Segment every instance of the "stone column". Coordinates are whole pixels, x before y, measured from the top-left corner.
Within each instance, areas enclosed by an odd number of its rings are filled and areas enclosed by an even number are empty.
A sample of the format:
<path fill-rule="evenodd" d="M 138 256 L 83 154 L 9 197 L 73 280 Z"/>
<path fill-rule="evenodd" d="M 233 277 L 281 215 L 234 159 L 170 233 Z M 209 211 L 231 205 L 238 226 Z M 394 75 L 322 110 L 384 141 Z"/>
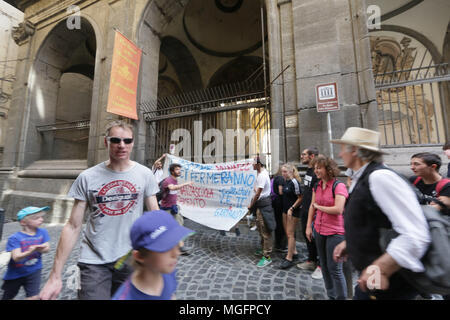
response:
<path fill-rule="evenodd" d="M 292 0 L 282 0 L 278 2 L 280 14 L 282 67 L 283 73 L 282 75 L 283 87 L 284 123 L 285 127 L 286 151 L 287 156 L 286 161 L 291 162 L 300 162 L 299 139 L 297 117 L 297 90 L 296 85 L 294 39 L 293 28 L 292 5 Z"/>
<path fill-rule="evenodd" d="M 155 2 L 152 2 L 145 10 L 143 17 L 137 26 L 136 35 L 136 40 L 139 46 L 143 51 L 141 65 L 139 91 L 139 96 L 138 101 L 149 103 L 156 109 L 156 105 L 158 84 L 159 60 L 159 56 L 161 41 L 162 26 L 164 25 L 164 17 L 161 12 L 157 9 Z M 139 140 L 139 146 L 136 150 L 139 154 L 138 158 L 143 158 L 144 163 L 145 158 L 155 160 L 161 156 L 160 154 L 155 154 L 153 146 L 157 142 L 156 127 L 156 122 L 150 122 L 146 123 L 143 119 L 140 123 L 141 128 Z M 151 166 L 152 162 L 147 164 Z M 148 154 L 144 154 L 147 150 Z"/>
<path fill-rule="evenodd" d="M 348 126 L 361 126 L 376 129 L 377 125 L 375 90 L 371 67 L 369 39 L 366 24 L 365 1 L 355 0 L 292 0 L 294 23 L 294 36 L 298 105 L 300 146 L 301 150 L 310 146 L 317 146 L 321 153 L 330 154 L 328 139 L 326 114 L 316 112 L 316 106 L 315 85 L 323 83 L 337 82 L 339 99 L 341 111 L 331 113 L 331 123 L 333 138 L 339 138 Z M 337 156 L 338 151 L 335 147 L 333 153 Z"/>
<path fill-rule="evenodd" d="M 135 1 L 127 0 L 111 3 L 108 5 L 104 23 L 107 25 L 105 29 L 102 63 L 102 68 L 100 76 L 104 80 L 101 85 L 99 97 L 99 108 L 96 110 L 92 110 L 90 138 L 92 141 L 88 155 L 88 165 L 92 166 L 108 158 L 107 150 L 104 144 L 104 129 L 109 122 L 120 117 L 105 110 L 108 102 L 110 79 L 110 75 L 112 63 L 112 58 L 114 50 L 114 39 L 116 30 L 135 43 L 138 43 L 134 38 L 136 34 L 133 29 L 135 16 L 136 6 Z M 139 121 L 132 121 L 134 128 L 135 146 L 132 154 L 132 158 L 140 163 L 144 164 L 145 138 L 145 123 L 138 111 Z M 142 63 L 145 54 L 143 51 L 141 62 Z"/>
<path fill-rule="evenodd" d="M 355 71 L 358 83 L 359 100 L 359 104 L 361 108 L 362 126 L 369 129 L 378 130 L 378 107 L 376 99 L 376 92 L 373 73 L 370 46 L 370 39 L 367 26 L 367 14 L 366 16 L 367 6 L 365 0 L 352 0 L 350 3 L 350 10 L 352 22 L 353 34 L 353 41 L 355 49 L 355 58 L 356 66 Z"/>
<path fill-rule="evenodd" d="M 15 73 L 16 79 L 14 85 L 8 118 L 7 125 L 5 132 L 5 143 L 3 163 L 3 167 L 13 168 L 19 166 L 18 159 L 20 147 L 23 143 L 24 127 L 23 121 L 26 119 L 25 115 L 27 111 L 29 91 L 29 74 L 33 61 L 30 57 L 32 49 L 35 30 L 34 26 L 30 21 L 26 21 L 13 29 L 12 35 L 15 42 L 19 45 L 17 59 L 18 60 Z"/>
<path fill-rule="evenodd" d="M 268 33 L 268 42 L 270 62 L 269 78 L 271 83 L 270 89 L 271 109 L 271 128 L 279 130 L 279 136 L 271 135 L 271 146 L 275 145 L 279 146 L 279 153 L 278 157 L 279 161 L 284 162 L 286 161 L 286 143 L 284 123 L 283 92 L 283 80 L 280 75 L 282 71 L 281 39 L 280 30 L 280 21 L 279 10 L 276 1 L 272 0 L 266 0 L 267 27 Z M 278 167 L 273 163 L 272 168 Z M 272 155 L 272 159 L 277 158 Z"/>

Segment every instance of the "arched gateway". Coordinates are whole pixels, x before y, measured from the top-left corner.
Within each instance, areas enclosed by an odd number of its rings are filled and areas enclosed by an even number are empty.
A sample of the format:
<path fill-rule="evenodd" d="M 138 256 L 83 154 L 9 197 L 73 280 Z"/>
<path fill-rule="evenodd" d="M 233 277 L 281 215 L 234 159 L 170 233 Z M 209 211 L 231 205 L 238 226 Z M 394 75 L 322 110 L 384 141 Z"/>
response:
<path fill-rule="evenodd" d="M 149 165 L 162 154 L 168 152 L 171 144 L 177 145 L 176 150 L 178 154 L 190 160 L 201 162 L 220 162 L 245 158 L 254 156 L 258 153 L 270 162 L 270 95 L 268 86 L 267 35 L 264 6 L 258 1 L 236 1 L 233 5 L 228 1 L 204 1 L 193 0 L 185 2 L 167 1 L 161 8 L 156 0 L 149 2 L 137 32 L 138 44 L 146 53 L 142 58 L 141 91 L 140 107 L 148 126 L 145 159 Z M 159 85 L 153 85 L 156 77 Z"/>

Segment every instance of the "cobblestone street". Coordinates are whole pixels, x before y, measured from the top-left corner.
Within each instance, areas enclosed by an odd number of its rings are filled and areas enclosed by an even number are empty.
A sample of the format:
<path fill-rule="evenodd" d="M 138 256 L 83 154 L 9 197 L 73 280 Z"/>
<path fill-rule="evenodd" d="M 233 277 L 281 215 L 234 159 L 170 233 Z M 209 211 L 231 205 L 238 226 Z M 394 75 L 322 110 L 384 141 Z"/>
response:
<path fill-rule="evenodd" d="M 316 300 L 325 299 L 325 292 L 322 280 L 315 280 L 310 277 L 311 272 L 299 270 L 296 266 L 286 271 L 278 269 L 284 254 L 280 253 L 273 253 L 273 263 L 264 268 L 257 268 L 258 257 L 254 255 L 260 244 L 258 231 L 250 231 L 246 225 L 240 225 L 241 235 L 236 237 L 234 233 L 223 235 L 218 231 L 207 228 L 186 219 L 185 225 L 198 232 L 186 240 L 186 246 L 192 249 L 190 256 L 180 256 L 179 263 L 177 267 L 178 287 L 176 294 L 177 299 L 208 300 L 285 300 L 289 299 L 302 300 L 312 299 Z M 63 280 L 63 289 L 59 298 L 63 300 L 71 300 L 76 299 L 76 292 L 73 288 L 74 270 L 79 253 L 79 242 L 66 263 Z M 43 225 L 49 231 L 51 238 L 51 249 L 50 253 L 43 255 L 43 269 L 41 287 L 44 285 L 51 269 L 62 225 Z M 4 252 L 8 236 L 21 229 L 18 223 L 8 223 L 4 225 L 3 238 L 0 245 L 1 254 L 0 263 L 0 272 L 3 277 L 8 260 L 8 255 Z M 303 242 L 296 242 L 301 262 L 305 259 L 306 247 Z M 22 288 L 16 299 L 23 299 L 25 294 Z"/>

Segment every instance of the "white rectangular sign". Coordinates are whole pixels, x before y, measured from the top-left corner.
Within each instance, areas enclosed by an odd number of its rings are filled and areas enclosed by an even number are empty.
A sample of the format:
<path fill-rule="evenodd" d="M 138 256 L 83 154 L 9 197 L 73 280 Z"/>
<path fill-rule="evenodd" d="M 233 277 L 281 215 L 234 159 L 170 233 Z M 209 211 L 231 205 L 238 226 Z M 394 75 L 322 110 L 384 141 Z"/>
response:
<path fill-rule="evenodd" d="M 322 84 L 316 85 L 316 103 L 318 112 L 322 112 L 339 111 L 340 109 L 337 88 L 337 84 L 335 81 L 334 83 Z"/>

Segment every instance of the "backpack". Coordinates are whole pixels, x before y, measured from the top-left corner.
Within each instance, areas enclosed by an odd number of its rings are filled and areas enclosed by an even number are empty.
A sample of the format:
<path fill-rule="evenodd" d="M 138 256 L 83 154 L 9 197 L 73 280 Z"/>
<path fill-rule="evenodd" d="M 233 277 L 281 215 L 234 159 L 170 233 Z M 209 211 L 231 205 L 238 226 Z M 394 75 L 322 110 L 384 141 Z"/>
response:
<path fill-rule="evenodd" d="M 332 194 L 334 199 L 335 197 L 335 190 L 338 184 L 343 182 L 341 182 L 336 179 L 334 179 L 332 187 Z M 319 182 L 316 182 L 316 183 L 313 188 L 314 192 L 316 192 L 318 187 Z"/>
<path fill-rule="evenodd" d="M 335 198 L 335 190 L 338 184 L 343 183 L 335 179 L 334 179 L 332 187 L 332 194 L 334 200 Z M 320 181 L 321 180 L 317 181 L 313 187 L 314 192 L 316 192 Z M 315 218 L 314 218 L 312 223 L 312 227 L 314 226 L 314 222 Z M 347 199 L 346 200 L 347 202 Z"/>
<path fill-rule="evenodd" d="M 427 222 L 428 228 L 430 233 L 431 241 L 429 246 L 421 261 L 425 268 L 425 272 L 416 272 L 403 268 L 399 270 L 400 275 L 421 294 L 437 294 L 446 295 L 450 294 L 450 222 L 445 218 L 435 209 L 428 205 L 421 205 L 421 208 Z M 390 241 L 399 235 L 394 229 L 380 229 L 380 238 L 379 243 L 382 250 L 385 251 Z M 422 194 L 409 180 L 400 175 L 398 175 L 410 185 L 419 200 Z"/>
<path fill-rule="evenodd" d="M 163 186 L 163 182 L 168 178 L 165 178 L 161 180 L 158 185 L 159 189 L 159 190 L 156 194 L 156 196 L 158 203 L 162 200 L 166 193 L 164 191 L 162 187 Z"/>
<path fill-rule="evenodd" d="M 440 193 L 445 185 L 448 183 L 450 183 L 450 179 L 444 178 L 442 178 L 437 184 L 435 190 L 437 194 L 436 196 L 439 197 L 440 195 Z M 413 183 L 414 187 L 415 186 L 423 179 L 421 177 L 417 177 Z"/>
<path fill-rule="evenodd" d="M 281 196 L 275 192 L 274 185 L 274 181 L 276 177 L 279 177 L 277 176 L 276 176 L 270 180 L 271 191 L 270 194 L 272 202 L 278 199 L 281 199 Z"/>

